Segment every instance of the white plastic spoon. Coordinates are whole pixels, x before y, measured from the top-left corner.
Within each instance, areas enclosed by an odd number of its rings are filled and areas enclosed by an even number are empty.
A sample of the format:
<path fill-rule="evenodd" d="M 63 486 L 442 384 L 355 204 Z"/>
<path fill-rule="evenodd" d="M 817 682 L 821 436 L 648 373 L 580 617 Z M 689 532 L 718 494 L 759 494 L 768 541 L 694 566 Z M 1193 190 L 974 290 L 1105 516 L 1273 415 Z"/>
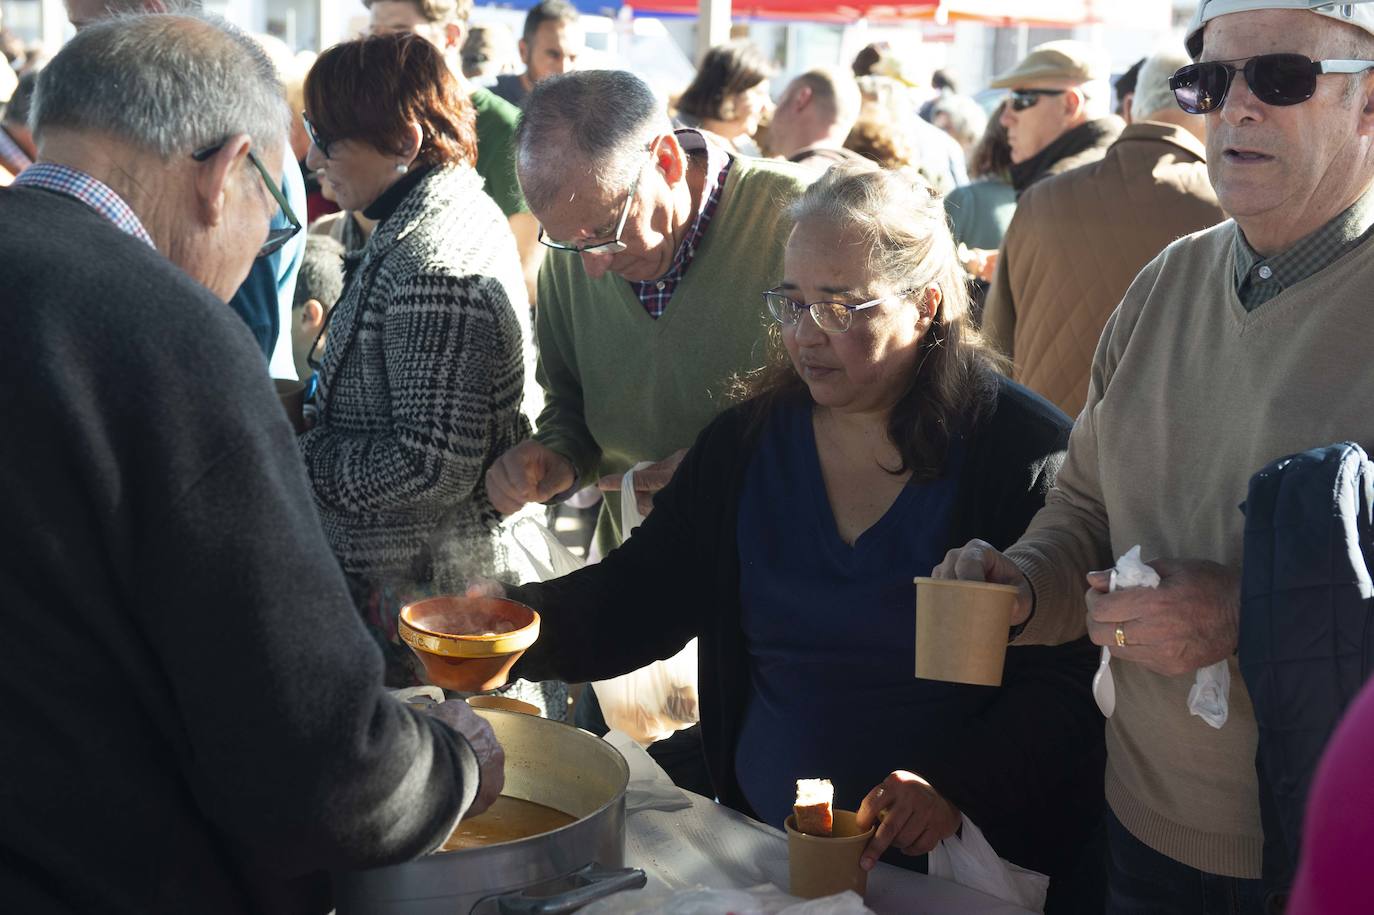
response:
<path fill-rule="evenodd" d="M 1114 680 L 1110 666 L 1111 654 L 1108 646 L 1102 646 L 1100 663 L 1092 682 L 1092 692 L 1098 706 L 1103 715 L 1107 718 L 1112 717 L 1114 711 L 1116 698 L 1115 693 Z"/>
<path fill-rule="evenodd" d="M 1092 682 L 1092 692 L 1099 709 L 1106 718 L 1112 717 L 1114 711 L 1116 698 L 1114 680 L 1110 667 L 1111 655 L 1109 646 L 1101 646 L 1100 662 Z M 1109 593 L 1116 590 L 1116 572 L 1114 568 L 1110 574 Z"/>

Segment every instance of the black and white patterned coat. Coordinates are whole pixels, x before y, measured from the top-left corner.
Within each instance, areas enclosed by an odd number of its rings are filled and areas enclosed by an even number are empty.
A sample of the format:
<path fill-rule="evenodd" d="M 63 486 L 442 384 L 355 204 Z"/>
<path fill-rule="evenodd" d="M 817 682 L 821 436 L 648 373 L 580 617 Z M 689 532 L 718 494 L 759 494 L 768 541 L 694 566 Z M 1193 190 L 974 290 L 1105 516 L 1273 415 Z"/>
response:
<path fill-rule="evenodd" d="M 521 407 L 529 308 L 514 239 L 500 208 L 483 192 L 481 178 L 467 166 L 442 166 L 425 176 L 372 235 L 331 320 L 320 378 L 318 424 L 299 440 L 325 531 L 345 571 L 371 580 L 410 581 L 425 577 L 416 568 L 432 568 L 437 584 L 459 583 L 468 575 L 498 573 L 502 565 L 495 533 L 500 517 L 485 496 L 484 472 L 497 456 L 530 435 Z"/>

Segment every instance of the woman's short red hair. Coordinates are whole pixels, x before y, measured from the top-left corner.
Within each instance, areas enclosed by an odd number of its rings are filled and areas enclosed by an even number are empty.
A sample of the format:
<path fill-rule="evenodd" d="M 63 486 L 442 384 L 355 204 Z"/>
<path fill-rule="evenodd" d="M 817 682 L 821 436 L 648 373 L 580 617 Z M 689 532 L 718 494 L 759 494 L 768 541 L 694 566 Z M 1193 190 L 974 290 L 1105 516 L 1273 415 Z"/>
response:
<path fill-rule="evenodd" d="M 416 162 L 432 165 L 451 163 L 476 164 L 477 147 L 474 109 L 439 51 L 429 41 L 411 34 L 390 34 L 342 42 L 322 52 L 306 77 L 304 88 L 305 102 L 310 120 L 321 135 L 338 140 L 350 139 L 369 143 L 383 153 L 398 154 L 403 151 L 410 122 L 419 124 L 424 138 Z"/>

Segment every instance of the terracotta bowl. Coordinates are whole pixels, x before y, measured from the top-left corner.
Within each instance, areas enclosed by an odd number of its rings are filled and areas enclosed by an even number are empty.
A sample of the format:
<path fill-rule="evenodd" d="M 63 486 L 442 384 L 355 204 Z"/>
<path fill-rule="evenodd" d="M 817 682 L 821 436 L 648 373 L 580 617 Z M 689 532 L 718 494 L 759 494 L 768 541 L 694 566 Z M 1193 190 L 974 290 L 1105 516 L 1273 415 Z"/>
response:
<path fill-rule="evenodd" d="M 483 692 L 506 684 L 510 670 L 519 658 L 538 638 L 540 621 L 538 613 L 528 606 L 507 599 L 437 596 L 402 606 L 398 623 L 398 634 L 422 662 L 430 682 L 446 689 L 468 692 Z"/>

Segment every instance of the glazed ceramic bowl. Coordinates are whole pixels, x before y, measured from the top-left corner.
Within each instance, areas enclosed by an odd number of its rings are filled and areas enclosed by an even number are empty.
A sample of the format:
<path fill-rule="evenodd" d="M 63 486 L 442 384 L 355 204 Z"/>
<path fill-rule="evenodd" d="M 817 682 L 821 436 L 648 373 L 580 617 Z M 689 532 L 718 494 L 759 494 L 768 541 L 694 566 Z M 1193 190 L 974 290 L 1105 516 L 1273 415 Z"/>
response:
<path fill-rule="evenodd" d="M 538 613 L 526 605 L 507 599 L 483 597 L 439 596 L 413 602 L 402 607 L 398 623 L 399 635 L 421 661 L 431 683 L 446 689 L 468 692 L 483 692 L 505 685 L 511 669 L 519 658 L 538 638 L 540 621 Z"/>

